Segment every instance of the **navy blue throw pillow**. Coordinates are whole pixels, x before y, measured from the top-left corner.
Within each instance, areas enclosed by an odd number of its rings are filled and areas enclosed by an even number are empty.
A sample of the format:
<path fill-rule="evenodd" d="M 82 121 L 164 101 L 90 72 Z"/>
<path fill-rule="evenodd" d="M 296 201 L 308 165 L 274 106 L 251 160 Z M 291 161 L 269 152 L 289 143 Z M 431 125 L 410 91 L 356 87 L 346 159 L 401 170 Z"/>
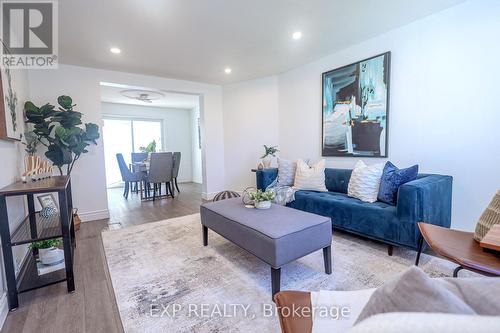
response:
<path fill-rule="evenodd" d="M 400 186 L 408 182 L 412 181 L 416 179 L 418 174 L 418 165 L 415 165 L 408 168 L 402 169 L 398 169 L 395 165 L 388 161 L 385 166 L 383 172 L 381 179 L 380 187 L 378 195 L 378 200 L 392 205 L 396 204 L 397 197 L 397 193 Z"/>

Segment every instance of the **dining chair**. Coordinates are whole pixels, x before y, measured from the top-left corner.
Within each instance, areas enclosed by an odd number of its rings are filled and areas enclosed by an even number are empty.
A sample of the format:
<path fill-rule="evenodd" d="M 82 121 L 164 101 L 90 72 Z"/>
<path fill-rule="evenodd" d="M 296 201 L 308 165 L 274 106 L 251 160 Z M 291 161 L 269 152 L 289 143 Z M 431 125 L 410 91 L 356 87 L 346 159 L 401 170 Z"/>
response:
<path fill-rule="evenodd" d="M 143 180 L 145 176 L 146 175 L 142 172 L 133 172 L 129 170 L 122 154 L 118 153 L 116 156 L 121 175 L 122 179 L 125 183 L 125 186 L 123 195 L 127 200 L 130 189 L 130 184 L 134 182 L 139 182 Z"/>
<path fill-rule="evenodd" d="M 180 194 L 180 192 L 178 185 L 177 180 L 180 165 L 181 157 L 181 152 L 174 152 L 173 155 L 173 165 L 172 174 L 173 182 L 175 185 L 175 187 Z"/>
<path fill-rule="evenodd" d="M 135 172 L 136 170 L 134 167 L 133 163 L 143 162 L 144 161 L 148 159 L 149 153 L 145 152 L 135 152 L 131 153 L 131 163 L 130 168 L 132 172 Z M 133 185 L 135 185 L 135 192 L 138 193 L 139 189 L 138 182 L 137 182 Z"/>
<path fill-rule="evenodd" d="M 157 191 L 159 196 L 161 196 L 161 186 L 164 182 L 166 186 L 166 193 L 167 197 L 170 194 L 174 198 L 174 193 L 171 187 L 173 166 L 173 154 L 170 152 L 165 152 L 161 153 L 152 153 L 150 161 L 149 173 L 145 182 L 153 184 L 153 201 L 155 200 Z M 145 189 L 149 189 L 149 184 L 147 184 Z"/>

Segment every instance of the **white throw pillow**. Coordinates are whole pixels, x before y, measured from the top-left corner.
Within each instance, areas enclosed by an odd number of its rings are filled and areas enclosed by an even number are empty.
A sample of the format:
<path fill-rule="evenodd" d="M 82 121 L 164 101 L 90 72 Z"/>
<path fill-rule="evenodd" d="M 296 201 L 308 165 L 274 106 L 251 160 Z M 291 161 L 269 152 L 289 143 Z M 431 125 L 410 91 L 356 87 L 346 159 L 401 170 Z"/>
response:
<path fill-rule="evenodd" d="M 327 190 L 325 184 L 325 159 L 321 160 L 310 166 L 305 162 L 301 158 L 297 162 L 295 177 L 294 188 L 302 190 L 310 190 L 326 192 Z"/>
<path fill-rule="evenodd" d="M 372 203 L 377 201 L 381 178 L 383 171 L 384 163 L 372 165 L 366 165 L 363 161 L 359 160 L 354 167 L 348 186 L 348 196 L 357 198 L 363 201 Z"/>

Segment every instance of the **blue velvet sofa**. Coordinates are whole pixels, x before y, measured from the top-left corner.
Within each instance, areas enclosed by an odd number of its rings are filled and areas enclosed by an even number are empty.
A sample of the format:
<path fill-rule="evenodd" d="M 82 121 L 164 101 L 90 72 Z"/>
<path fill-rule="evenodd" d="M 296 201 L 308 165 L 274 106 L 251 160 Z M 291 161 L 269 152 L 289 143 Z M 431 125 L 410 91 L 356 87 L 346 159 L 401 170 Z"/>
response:
<path fill-rule="evenodd" d="M 451 219 L 452 177 L 444 175 L 426 174 L 419 174 L 417 179 L 400 186 L 397 196 L 397 202 L 396 206 L 380 202 L 368 203 L 347 196 L 347 189 L 352 170 L 327 168 L 325 172 L 325 184 L 329 192 L 321 192 L 301 190 L 295 193 L 295 201 L 288 204 L 289 207 L 330 217 L 332 221 L 333 227 L 369 238 L 387 243 L 392 254 L 392 245 L 409 247 L 421 251 L 421 236 L 416 222 L 423 221 L 445 227 L 450 227 Z M 278 169 L 265 169 L 256 171 L 257 188 L 264 189 L 276 179 Z"/>

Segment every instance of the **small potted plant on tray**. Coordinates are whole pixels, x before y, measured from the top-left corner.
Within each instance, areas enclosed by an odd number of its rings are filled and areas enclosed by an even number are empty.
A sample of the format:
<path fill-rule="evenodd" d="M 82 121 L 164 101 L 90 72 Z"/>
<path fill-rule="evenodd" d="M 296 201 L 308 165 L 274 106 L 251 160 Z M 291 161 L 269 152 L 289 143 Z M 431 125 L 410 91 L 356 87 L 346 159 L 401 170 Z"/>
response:
<path fill-rule="evenodd" d="M 30 249 L 38 249 L 39 257 L 41 263 L 45 265 L 53 265 L 59 263 L 64 260 L 64 251 L 58 248 L 62 243 L 60 238 L 55 238 L 57 239 L 52 239 L 34 242 L 30 244 Z"/>
<path fill-rule="evenodd" d="M 253 200 L 255 208 L 260 209 L 267 209 L 271 207 L 271 201 L 274 199 L 275 195 L 274 191 L 270 190 L 262 191 L 263 190 L 258 190 L 255 192 L 248 193 L 252 201 Z"/>

